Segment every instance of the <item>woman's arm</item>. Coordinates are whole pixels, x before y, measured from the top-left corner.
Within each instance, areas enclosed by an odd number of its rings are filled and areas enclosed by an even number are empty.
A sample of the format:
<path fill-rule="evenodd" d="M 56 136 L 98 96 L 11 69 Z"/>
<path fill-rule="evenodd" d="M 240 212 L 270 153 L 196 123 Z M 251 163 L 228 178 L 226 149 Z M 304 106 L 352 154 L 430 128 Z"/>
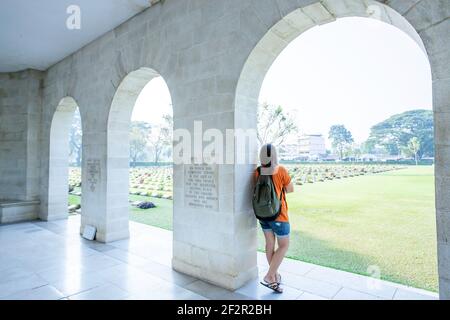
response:
<path fill-rule="evenodd" d="M 294 185 L 291 181 L 286 187 L 285 189 L 286 193 L 290 193 L 294 192 Z"/>

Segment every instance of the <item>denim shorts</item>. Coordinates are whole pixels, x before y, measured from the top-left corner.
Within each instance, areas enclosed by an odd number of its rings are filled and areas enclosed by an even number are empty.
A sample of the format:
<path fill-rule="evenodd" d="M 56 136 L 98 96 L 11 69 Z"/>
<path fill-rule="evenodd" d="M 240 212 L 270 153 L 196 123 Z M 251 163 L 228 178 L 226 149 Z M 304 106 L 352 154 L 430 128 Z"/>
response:
<path fill-rule="evenodd" d="M 268 221 L 260 221 L 260 224 L 264 232 L 273 232 L 279 238 L 288 237 L 290 233 L 290 223 L 288 222 Z"/>

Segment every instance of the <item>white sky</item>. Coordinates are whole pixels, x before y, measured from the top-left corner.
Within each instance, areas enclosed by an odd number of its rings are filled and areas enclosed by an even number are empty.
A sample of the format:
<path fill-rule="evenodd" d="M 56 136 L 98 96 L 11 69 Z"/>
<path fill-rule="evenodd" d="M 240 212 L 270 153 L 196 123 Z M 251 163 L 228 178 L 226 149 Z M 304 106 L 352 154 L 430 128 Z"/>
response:
<path fill-rule="evenodd" d="M 164 115 L 173 113 L 170 93 L 166 83 L 162 77 L 157 77 L 150 81 L 143 89 L 137 99 L 132 114 L 132 121 L 144 121 L 156 125 L 162 124 L 163 118 Z"/>
<path fill-rule="evenodd" d="M 416 43 L 407 35 L 397 28 L 376 20 L 365 18 L 343 18 L 335 22 L 312 28 L 293 41 L 279 56 L 271 67 L 264 81 L 260 95 L 260 101 L 281 105 L 296 116 L 299 128 L 305 133 L 322 133 L 327 139 L 330 126 L 334 124 L 344 124 L 352 133 L 356 142 L 363 142 L 369 135 L 370 127 L 394 114 L 413 109 L 432 109 L 432 87 L 431 72 L 428 59 Z"/>
<path fill-rule="evenodd" d="M 426 56 L 412 39 L 397 28 L 376 20 L 364 18 L 343 18 L 335 22 L 312 28 L 293 41 L 279 56 L 271 67 L 264 81 L 259 98 L 261 102 L 266 102 L 282 106 L 296 117 L 299 128 L 305 133 L 322 133 L 327 139 L 329 127 L 334 124 L 344 124 L 352 133 L 356 142 L 363 142 L 369 135 L 370 127 L 394 114 L 413 109 L 431 109 L 432 103 L 431 70 Z M 172 113 L 170 94 L 165 81 L 161 77 L 153 80 L 144 88 L 136 103 L 131 120 L 160 123 L 163 114 Z"/>

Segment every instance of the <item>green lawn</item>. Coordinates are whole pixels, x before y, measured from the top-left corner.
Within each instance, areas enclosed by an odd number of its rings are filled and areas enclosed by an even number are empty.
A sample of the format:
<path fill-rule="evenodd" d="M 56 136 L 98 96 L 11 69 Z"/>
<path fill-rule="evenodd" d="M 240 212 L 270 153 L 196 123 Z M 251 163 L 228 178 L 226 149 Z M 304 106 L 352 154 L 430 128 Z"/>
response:
<path fill-rule="evenodd" d="M 70 205 L 81 204 L 81 197 L 69 194 L 69 203 Z"/>
<path fill-rule="evenodd" d="M 144 196 L 130 195 L 129 199 L 132 201 L 149 201 L 153 202 L 156 206 L 156 208 L 148 209 L 141 209 L 132 206 L 130 214 L 130 220 L 141 223 L 161 228 L 168 230 L 172 230 L 172 213 L 173 201 L 164 199 L 148 197 Z M 81 197 L 69 194 L 69 204 L 72 205 L 81 203 Z"/>
<path fill-rule="evenodd" d="M 169 230 L 172 230 L 172 220 L 173 201 L 164 199 L 147 197 L 143 196 L 130 195 L 130 199 L 133 201 L 149 201 L 153 202 L 156 206 L 156 208 L 148 209 L 147 210 L 134 207 L 133 206 L 130 215 L 130 219 L 133 221 Z"/>
<path fill-rule="evenodd" d="M 408 167 L 410 168 L 379 174 L 296 186 L 296 191 L 288 196 L 291 225 L 291 245 L 287 255 L 291 258 L 361 274 L 367 274 L 367 268 L 374 265 L 379 267 L 383 279 L 430 290 L 438 291 L 435 229 L 433 167 Z M 161 199 L 138 196 L 129 196 L 133 200 L 150 200 L 158 206 L 154 209 L 144 210 L 133 208 L 130 216 L 130 220 L 172 230 L 172 201 Z M 259 232 L 259 249 L 263 250 L 264 245 L 262 232 Z M 73 200 L 80 197 L 69 196 Z"/>
<path fill-rule="evenodd" d="M 438 291 L 434 199 L 434 184 L 433 167 L 410 167 L 406 169 L 378 174 L 297 186 L 294 193 L 288 195 L 290 218 L 292 227 L 291 244 L 288 255 L 293 258 L 317 264 L 362 274 L 367 274 L 367 267 L 374 265 L 380 268 L 382 278 L 388 280 L 426 289 Z M 260 234 L 260 250 L 263 246 L 262 235 Z"/>

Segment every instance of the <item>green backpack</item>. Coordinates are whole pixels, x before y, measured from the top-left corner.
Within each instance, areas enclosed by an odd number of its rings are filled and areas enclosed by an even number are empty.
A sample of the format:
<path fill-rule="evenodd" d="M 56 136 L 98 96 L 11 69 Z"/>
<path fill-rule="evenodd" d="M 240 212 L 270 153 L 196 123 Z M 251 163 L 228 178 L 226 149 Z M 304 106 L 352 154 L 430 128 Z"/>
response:
<path fill-rule="evenodd" d="M 273 221 L 280 215 L 281 209 L 282 198 L 284 190 L 280 193 L 280 198 L 277 197 L 274 183 L 271 175 L 261 175 L 261 167 L 258 167 L 258 178 L 254 189 L 252 202 L 253 208 L 256 218 L 262 221 Z"/>

